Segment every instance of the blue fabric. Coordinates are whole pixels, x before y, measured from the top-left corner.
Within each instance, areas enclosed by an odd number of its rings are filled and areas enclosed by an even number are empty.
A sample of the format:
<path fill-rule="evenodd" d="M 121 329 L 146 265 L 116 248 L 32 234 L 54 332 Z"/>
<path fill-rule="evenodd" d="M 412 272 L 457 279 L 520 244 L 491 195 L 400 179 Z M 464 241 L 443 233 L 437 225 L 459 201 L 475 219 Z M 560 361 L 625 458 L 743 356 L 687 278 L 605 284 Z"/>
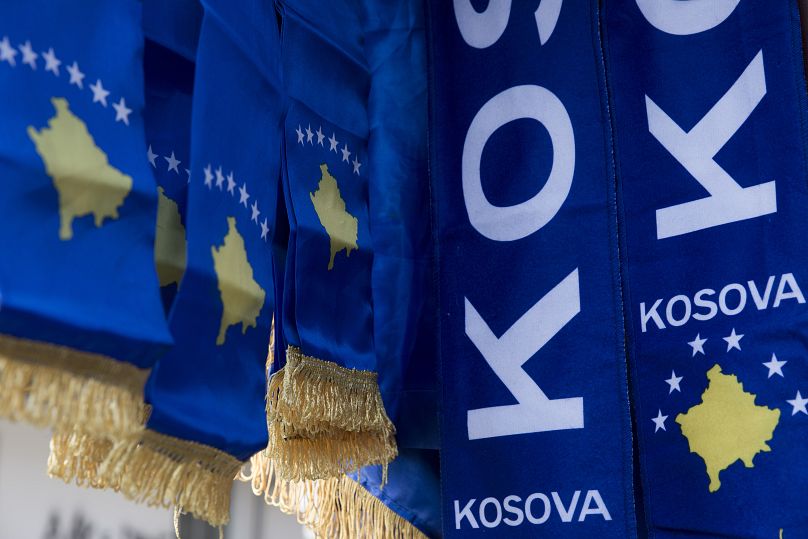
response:
<path fill-rule="evenodd" d="M 195 60 L 203 11 L 201 5 L 198 0 L 143 0 L 143 19 L 144 33 L 147 38 L 176 53 L 189 61 Z"/>
<path fill-rule="evenodd" d="M 808 477 L 803 466 L 808 415 L 797 393 L 806 394 L 808 313 L 804 299 L 808 253 L 804 239 L 808 201 L 806 185 L 806 101 L 797 2 L 729 2 L 688 18 L 686 3 L 645 3 L 645 16 L 635 0 L 605 1 L 605 23 L 624 243 L 622 253 L 635 412 L 646 518 L 651 538 L 707 537 L 808 537 L 803 498 L 808 488 Z M 723 448 L 724 461 L 705 452 L 705 440 L 710 447 Z M 721 413 L 715 396 L 722 395 L 727 407 Z M 702 425 L 692 423 L 699 412 L 706 418 Z"/>
<path fill-rule="evenodd" d="M 237 17 L 230 18 L 227 6 L 216 6 L 218 10 L 208 9 L 204 15 L 197 57 L 191 137 L 191 180 L 188 198 L 188 267 L 171 315 L 171 328 L 177 342 L 176 350 L 158 363 L 147 387 L 147 395 L 154 408 L 147 427 L 160 433 L 209 445 L 244 460 L 267 446 L 267 436 L 264 403 L 266 383 L 265 367 L 273 309 L 273 292 L 270 224 L 274 222 L 280 167 L 282 101 L 278 89 L 278 34 L 268 31 L 263 34 L 264 47 L 250 52 L 263 58 L 260 66 L 230 37 L 241 33 Z M 254 280 L 265 295 L 256 318 L 227 327 L 222 343 L 219 338 L 223 309 L 211 248 L 222 248 L 224 237 L 233 233 L 233 225 L 242 239 Z M 275 23 L 274 14 L 264 20 L 265 28 L 272 28 Z M 258 24 L 265 12 L 252 13 Z M 274 72 L 263 68 L 275 65 Z M 243 278 L 244 287 L 253 288 Z"/>
<path fill-rule="evenodd" d="M 506 537 L 629 538 L 635 536 L 631 437 L 620 295 L 614 183 L 598 31 L 598 2 L 543 2 L 535 15 L 537 2 L 491 3 L 476 10 L 469 2 L 430 1 L 431 81 L 430 167 L 436 214 L 440 292 L 440 338 L 442 385 L 441 456 L 443 529 L 446 537 Z M 491 15 L 493 9 L 505 9 L 501 35 Z M 513 208 L 534 198 L 533 207 Z M 551 6 L 561 7 L 555 22 Z"/>
<path fill-rule="evenodd" d="M 0 240 L 4 254 L 0 260 L 0 334 L 54 343 L 89 352 L 105 354 L 142 368 L 149 368 L 171 342 L 160 302 L 153 252 L 157 198 L 155 182 L 145 157 L 143 73 L 142 69 L 143 41 L 140 1 L 35 1 L 4 5 L 1 35 L 4 60 L 0 64 L 0 211 L 4 217 Z M 132 179 L 131 188 L 115 211 L 99 211 L 99 227 L 90 213 L 74 217 L 61 240 L 59 194 L 28 131 L 29 126 L 39 134 L 57 114 L 51 99 L 64 99 L 70 112 L 85 124 L 94 145 L 106 155 L 109 165 Z M 91 86 L 100 90 L 95 101 Z"/>

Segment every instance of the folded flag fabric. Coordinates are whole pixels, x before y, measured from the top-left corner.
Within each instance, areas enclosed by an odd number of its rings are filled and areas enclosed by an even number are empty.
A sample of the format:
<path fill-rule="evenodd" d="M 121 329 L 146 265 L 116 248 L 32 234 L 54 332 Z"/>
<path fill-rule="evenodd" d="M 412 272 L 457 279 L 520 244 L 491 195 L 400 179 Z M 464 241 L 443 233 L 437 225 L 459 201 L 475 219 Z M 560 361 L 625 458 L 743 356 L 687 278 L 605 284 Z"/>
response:
<path fill-rule="evenodd" d="M 169 312 L 185 270 L 186 252 L 186 214 L 187 188 L 190 178 L 190 134 L 191 98 L 194 74 L 194 64 L 173 50 L 166 48 L 148 38 L 145 42 L 143 62 L 145 93 L 144 121 L 147 144 L 146 158 L 157 181 L 158 199 L 157 222 L 154 247 L 154 255 L 164 309 Z M 98 468 L 108 454 L 113 442 L 106 438 L 59 427 L 52 437 L 48 462 L 48 474 L 68 482 L 75 480 L 77 484 L 98 487 L 108 486 L 98 477 Z M 186 52 L 189 46 L 173 45 Z M 155 33 L 156 23 L 152 23 L 151 33 Z M 148 32 L 148 25 L 144 18 L 144 26 Z"/>
<path fill-rule="evenodd" d="M 273 289 L 270 247 L 272 238 L 268 224 L 273 222 L 280 175 L 281 101 L 273 84 L 278 78 L 266 69 L 277 68 L 277 33 L 265 31 L 275 23 L 274 11 L 257 5 L 252 13 L 239 12 L 226 3 L 206 3 L 196 60 L 191 136 L 191 160 L 186 223 L 188 249 L 186 270 L 171 312 L 170 324 L 177 346 L 159 362 L 148 381 L 146 397 L 152 409 L 145 431 L 114 445 L 99 472 L 103 480 L 132 499 L 154 505 L 175 506 L 219 527 L 228 521 L 231 485 L 241 464 L 268 445 L 264 404 L 266 382 L 265 367 L 273 309 Z M 249 46 L 232 36 L 259 35 L 255 26 L 262 27 L 261 42 Z"/>
<path fill-rule="evenodd" d="M 154 261 L 154 242 L 158 192 L 145 155 L 141 9 L 140 1 L 34 1 L 4 6 L 0 45 L 0 134 L 0 206 L 5 222 L 0 238 L 5 253 L 0 262 L 0 416 L 80 431 L 111 439 L 143 427 L 143 387 L 150 368 L 172 342 L 161 307 Z"/>
<path fill-rule="evenodd" d="M 388 463 L 396 454 L 393 424 L 387 416 L 378 386 L 376 356 L 373 341 L 373 302 L 371 284 L 373 252 L 368 209 L 367 141 L 368 137 L 367 96 L 369 76 L 361 47 L 361 26 L 358 13 L 346 3 L 322 4 L 316 1 L 279 2 L 283 28 L 282 50 L 284 85 L 289 101 L 285 122 L 285 162 L 284 191 L 291 230 L 287 258 L 282 322 L 287 350 L 271 380 L 267 404 L 270 438 L 268 452 L 284 479 L 312 479 L 335 477 L 366 465 Z"/>
<path fill-rule="evenodd" d="M 622 254 L 630 358 L 645 520 L 651 537 L 808 537 L 804 500 L 808 479 L 803 463 L 808 429 L 808 367 L 805 362 L 808 313 L 806 309 L 808 185 L 806 181 L 806 91 L 797 0 L 777 2 L 665 2 L 606 0 L 603 18 L 618 170 L 618 190 L 624 236 Z"/>

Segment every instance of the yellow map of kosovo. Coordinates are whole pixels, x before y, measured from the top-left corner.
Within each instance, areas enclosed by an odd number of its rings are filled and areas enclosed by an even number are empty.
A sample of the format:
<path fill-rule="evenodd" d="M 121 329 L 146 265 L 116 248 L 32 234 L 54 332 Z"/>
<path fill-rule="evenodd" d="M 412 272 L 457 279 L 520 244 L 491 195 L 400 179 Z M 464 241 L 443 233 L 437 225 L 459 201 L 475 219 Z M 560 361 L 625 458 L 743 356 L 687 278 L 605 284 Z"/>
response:
<path fill-rule="evenodd" d="M 72 223 L 74 218 L 93 214 L 96 227 L 101 227 L 105 218 L 118 219 L 118 210 L 132 189 L 132 178 L 111 166 L 106 155 L 95 143 L 84 122 L 70 111 L 68 101 L 63 98 L 52 98 L 51 102 L 56 110 L 56 115 L 49 120 L 47 127 L 38 131 L 30 125 L 26 131 L 33 142 L 58 193 L 60 220 L 59 238 L 67 241 L 73 237 Z"/>
<path fill-rule="evenodd" d="M 675 418 L 688 442 L 691 452 L 698 454 L 704 461 L 709 479 L 709 492 L 716 492 L 721 486 L 719 474 L 740 459 L 748 469 L 753 467 L 753 459 L 758 453 L 772 451 L 767 444 L 772 438 L 780 417 L 780 410 L 755 405 L 756 395 L 744 391 L 736 376 L 723 374 L 720 366 L 716 364 L 707 373 L 709 384 L 702 396 L 702 402 Z"/>
<path fill-rule="evenodd" d="M 163 287 L 173 283 L 179 284 L 183 276 L 186 266 L 186 233 L 181 218 L 177 203 L 165 195 L 164 187 L 158 187 L 158 205 L 155 247 L 155 258 L 160 286 Z"/>
<path fill-rule="evenodd" d="M 344 248 L 347 258 L 352 250 L 358 249 L 357 241 L 358 231 L 358 219 L 347 212 L 345 202 L 342 198 L 336 179 L 329 173 L 327 164 L 320 165 L 321 179 L 315 192 L 309 194 L 321 224 L 325 228 L 330 240 L 330 255 L 328 270 L 333 268 L 335 255 Z"/>
<path fill-rule="evenodd" d="M 242 327 L 242 334 L 246 333 L 247 327 L 257 327 L 257 319 L 264 304 L 266 293 L 254 279 L 253 269 L 248 260 L 244 241 L 236 227 L 236 221 L 234 217 L 227 217 L 228 232 L 225 236 L 223 244 L 218 248 L 212 245 L 211 250 L 221 299 L 223 304 L 223 309 L 219 332 L 215 344 L 220 345 L 224 344 L 226 336 L 226 331 L 229 326 L 241 323 Z"/>

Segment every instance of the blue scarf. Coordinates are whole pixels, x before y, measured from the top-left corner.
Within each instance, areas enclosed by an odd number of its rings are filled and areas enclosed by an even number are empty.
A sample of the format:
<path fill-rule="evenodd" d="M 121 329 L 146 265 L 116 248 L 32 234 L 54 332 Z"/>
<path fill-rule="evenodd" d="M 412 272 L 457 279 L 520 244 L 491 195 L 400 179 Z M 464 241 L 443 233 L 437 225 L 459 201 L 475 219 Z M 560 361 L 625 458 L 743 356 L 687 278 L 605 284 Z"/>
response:
<path fill-rule="evenodd" d="M 599 17 L 597 1 L 531 3 L 492 2 L 481 12 L 466 0 L 451 2 L 431 1 L 431 175 L 436 214 L 440 292 L 442 513 L 445 536 L 627 538 L 635 535 L 631 438 L 620 294 L 614 179 L 598 31 Z"/>
<path fill-rule="evenodd" d="M 808 534 L 803 497 L 808 487 L 803 461 L 808 426 L 806 344 L 808 313 L 805 302 L 808 254 L 803 232 L 808 229 L 806 171 L 806 93 L 797 2 L 685 2 L 610 0 L 605 3 L 605 38 L 617 162 L 621 215 L 623 276 L 645 520 L 653 537 L 804 537 Z"/>
<path fill-rule="evenodd" d="M 35 1 L 5 5 L 0 33 L 0 94 L 2 98 L 0 130 L 0 209 L 5 217 L 0 239 L 5 254 L 0 263 L 0 415 L 114 439 L 141 427 L 143 415 L 143 387 L 150 368 L 172 341 L 161 308 L 153 252 L 158 193 L 145 156 L 141 4 L 135 1 L 114 2 L 90 1 Z"/>

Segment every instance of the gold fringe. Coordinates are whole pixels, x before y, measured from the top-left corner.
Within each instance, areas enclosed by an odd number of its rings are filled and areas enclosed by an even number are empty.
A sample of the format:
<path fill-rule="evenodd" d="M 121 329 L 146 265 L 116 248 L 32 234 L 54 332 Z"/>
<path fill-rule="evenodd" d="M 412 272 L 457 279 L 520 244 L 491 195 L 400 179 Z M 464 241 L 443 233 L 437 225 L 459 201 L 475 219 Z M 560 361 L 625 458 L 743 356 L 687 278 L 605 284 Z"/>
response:
<path fill-rule="evenodd" d="M 167 436 L 150 430 L 146 430 L 114 444 L 106 458 L 98 470 L 97 477 L 105 486 L 119 490 L 128 498 L 136 502 L 168 508 L 179 507 L 214 526 L 221 526 L 229 523 L 229 511 L 232 483 L 243 463 L 228 454 L 208 446 Z"/>
<path fill-rule="evenodd" d="M 123 436 L 140 428 L 144 410 L 142 395 L 148 372 L 106 356 L 77 351 L 66 347 L 31 341 L 0 334 L 0 417 L 27 422 L 37 426 L 79 431 L 104 436 Z"/>
<path fill-rule="evenodd" d="M 281 478 L 271 459 L 264 452 L 252 456 L 249 473 L 242 470 L 239 480 L 251 482 L 254 494 L 264 497 L 266 503 L 277 507 L 287 514 L 295 515 L 300 523 L 310 528 L 320 539 L 426 539 L 425 535 L 411 523 L 397 514 L 356 482 L 346 476 L 310 481 L 288 481 Z"/>
<path fill-rule="evenodd" d="M 107 438 L 74 432 L 63 432 L 55 431 L 52 436 L 47 466 L 48 475 L 52 478 L 58 478 L 67 483 L 75 482 L 76 485 L 94 488 L 115 488 L 100 478 L 99 469 L 102 463 L 108 456 L 113 446 L 113 442 Z"/>
<path fill-rule="evenodd" d="M 368 465 L 385 465 L 396 457 L 395 427 L 386 415 L 378 385 L 376 373 L 346 368 L 302 354 L 297 347 L 288 347 L 286 366 L 273 375 L 269 382 L 267 400 L 267 413 L 270 442 L 268 447 L 269 455 L 277 464 L 280 476 L 287 480 L 316 479 L 335 477 Z"/>

